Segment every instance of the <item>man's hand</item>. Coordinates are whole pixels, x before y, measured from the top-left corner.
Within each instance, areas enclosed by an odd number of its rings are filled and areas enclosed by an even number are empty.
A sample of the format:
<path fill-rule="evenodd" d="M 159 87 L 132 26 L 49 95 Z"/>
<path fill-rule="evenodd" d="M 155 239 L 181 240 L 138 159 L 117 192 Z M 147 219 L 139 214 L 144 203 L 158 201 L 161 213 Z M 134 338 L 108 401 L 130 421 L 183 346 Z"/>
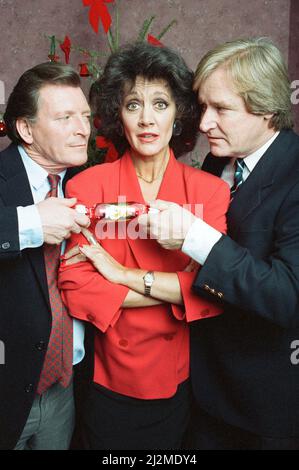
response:
<path fill-rule="evenodd" d="M 77 202 L 76 198 L 56 198 L 51 197 L 44 200 L 37 204 L 37 206 L 41 219 L 44 238 L 44 242 L 50 244 L 60 244 L 65 239 L 69 238 L 72 233 L 80 233 L 82 227 L 88 227 L 90 224 L 90 220 L 86 215 L 78 213 L 75 209 L 72 208 Z"/>
<path fill-rule="evenodd" d="M 179 205 L 175 203 L 159 200 L 149 203 L 152 208 L 159 209 L 160 213 L 156 214 L 143 215 L 139 216 L 138 221 L 140 225 L 143 229 L 147 230 L 151 237 L 157 239 L 157 241 L 163 248 L 172 250 L 181 249 L 188 231 L 191 226 L 196 219 L 196 217 L 189 211 L 183 208 Z"/>

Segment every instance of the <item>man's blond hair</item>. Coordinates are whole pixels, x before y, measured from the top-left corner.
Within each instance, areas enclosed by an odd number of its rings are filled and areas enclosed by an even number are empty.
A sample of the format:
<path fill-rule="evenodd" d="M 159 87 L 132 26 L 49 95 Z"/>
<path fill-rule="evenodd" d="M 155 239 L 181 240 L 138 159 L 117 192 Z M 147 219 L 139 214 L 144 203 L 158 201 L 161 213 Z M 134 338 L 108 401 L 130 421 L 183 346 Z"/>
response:
<path fill-rule="evenodd" d="M 276 130 L 293 127 L 293 123 L 291 107 L 291 89 L 286 66 L 281 53 L 269 38 L 263 38 L 242 39 L 224 43 L 209 51 L 202 59 L 198 65 L 196 70 L 194 84 L 194 90 L 198 92 L 204 81 L 218 68 L 224 68 L 227 72 L 232 81 L 235 91 L 242 97 L 249 112 L 259 115 L 274 114 L 270 121 L 270 126 Z"/>

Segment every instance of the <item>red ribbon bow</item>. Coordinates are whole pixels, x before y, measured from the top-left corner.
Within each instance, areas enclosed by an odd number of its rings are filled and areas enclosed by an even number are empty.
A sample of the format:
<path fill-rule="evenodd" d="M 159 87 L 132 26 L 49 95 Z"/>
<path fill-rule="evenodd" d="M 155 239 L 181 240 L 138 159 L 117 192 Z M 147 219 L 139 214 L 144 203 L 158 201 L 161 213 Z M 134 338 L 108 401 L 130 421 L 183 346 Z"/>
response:
<path fill-rule="evenodd" d="M 69 37 L 67 36 L 66 35 L 64 41 L 60 45 L 61 50 L 64 52 L 65 56 L 65 61 L 67 65 L 69 63 L 69 59 L 71 47 L 71 42 Z"/>
<path fill-rule="evenodd" d="M 99 20 L 101 19 L 106 35 L 108 31 L 112 22 L 110 14 L 106 5 L 106 3 L 113 3 L 115 0 L 82 0 L 84 6 L 90 6 L 89 17 L 89 21 L 92 27 L 97 34 L 98 32 L 99 24 Z"/>

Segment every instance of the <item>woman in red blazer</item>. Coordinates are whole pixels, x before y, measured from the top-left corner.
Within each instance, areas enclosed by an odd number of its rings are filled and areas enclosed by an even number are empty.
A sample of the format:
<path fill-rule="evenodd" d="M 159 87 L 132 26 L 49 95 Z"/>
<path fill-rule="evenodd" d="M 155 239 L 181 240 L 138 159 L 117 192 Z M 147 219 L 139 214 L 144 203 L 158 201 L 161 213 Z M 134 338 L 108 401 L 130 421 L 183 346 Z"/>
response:
<path fill-rule="evenodd" d="M 188 257 L 180 251 L 167 252 L 155 241 L 138 232 L 136 221 L 132 221 L 121 232 L 116 224 L 106 232 L 93 224 L 91 228 L 99 239 L 96 246 L 86 246 L 86 238 L 81 234 L 73 236 L 68 246 L 69 250 L 60 272 L 60 285 L 64 300 L 72 316 L 91 323 L 95 329 L 93 382 L 89 384 L 82 407 L 83 431 L 85 446 L 90 449 L 171 449 L 180 448 L 188 419 L 190 406 L 189 373 L 189 339 L 188 322 L 221 314 L 220 307 L 193 294 L 190 288 L 196 274 Z M 178 55 L 166 48 L 159 48 L 144 43 L 123 48 L 109 58 L 103 76 L 92 87 L 91 98 L 101 122 L 101 133 L 114 143 L 122 157 L 117 161 L 96 166 L 76 176 L 67 184 L 67 194 L 87 206 L 102 202 L 116 202 L 120 198 L 141 203 L 157 199 L 170 200 L 181 205 L 188 204 L 193 212 L 200 210 L 205 221 L 221 231 L 226 229 L 225 215 L 229 200 L 229 187 L 221 180 L 177 161 L 176 157 L 193 146 L 197 134 L 198 108 L 196 97 L 192 89 L 193 74 Z M 145 286 L 144 277 L 147 273 L 151 285 Z"/>

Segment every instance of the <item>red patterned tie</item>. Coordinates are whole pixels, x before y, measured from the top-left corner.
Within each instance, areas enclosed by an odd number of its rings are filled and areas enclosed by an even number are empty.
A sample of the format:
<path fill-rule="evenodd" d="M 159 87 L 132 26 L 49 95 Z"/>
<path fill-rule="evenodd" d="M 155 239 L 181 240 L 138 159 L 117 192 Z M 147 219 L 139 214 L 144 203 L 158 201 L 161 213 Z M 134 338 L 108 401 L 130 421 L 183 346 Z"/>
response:
<path fill-rule="evenodd" d="M 44 244 L 44 255 L 48 285 L 49 298 L 52 312 L 52 328 L 49 343 L 38 387 L 37 393 L 41 394 L 47 390 L 50 386 L 57 382 L 61 383 L 64 388 L 69 384 L 72 373 L 73 345 L 73 329 L 72 320 L 68 314 L 62 302 L 60 294 L 57 285 L 57 274 L 60 256 L 61 245 L 54 245 Z M 57 175 L 48 174 L 48 178 L 51 188 L 46 197 L 57 197 L 57 189 L 60 177 Z"/>

